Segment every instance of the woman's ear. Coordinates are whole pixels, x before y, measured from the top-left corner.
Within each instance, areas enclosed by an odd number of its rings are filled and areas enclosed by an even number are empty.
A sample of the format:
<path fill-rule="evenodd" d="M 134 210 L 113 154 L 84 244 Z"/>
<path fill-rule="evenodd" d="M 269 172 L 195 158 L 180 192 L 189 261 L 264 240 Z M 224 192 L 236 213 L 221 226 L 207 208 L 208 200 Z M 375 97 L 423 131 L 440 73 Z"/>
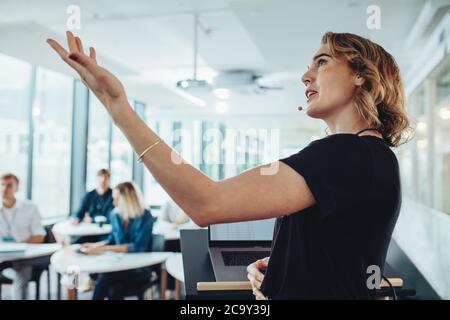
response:
<path fill-rule="evenodd" d="M 358 74 L 355 76 L 354 83 L 356 86 L 362 86 L 364 84 L 365 80 L 361 75 Z"/>

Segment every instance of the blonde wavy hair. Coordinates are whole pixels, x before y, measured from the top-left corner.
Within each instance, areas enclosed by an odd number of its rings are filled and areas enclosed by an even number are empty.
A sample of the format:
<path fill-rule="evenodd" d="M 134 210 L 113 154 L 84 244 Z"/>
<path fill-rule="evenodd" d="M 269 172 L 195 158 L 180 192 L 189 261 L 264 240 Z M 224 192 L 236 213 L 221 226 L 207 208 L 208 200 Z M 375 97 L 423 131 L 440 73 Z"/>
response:
<path fill-rule="evenodd" d="M 412 132 L 406 112 L 405 103 L 405 96 L 399 68 L 391 54 L 386 51 L 379 45 L 365 38 L 349 33 L 340 33 L 326 32 L 322 38 L 322 44 L 327 46 L 330 50 L 333 56 L 339 59 L 345 59 L 354 73 L 360 75 L 365 80 L 362 86 L 357 88 L 355 99 L 355 104 L 358 112 L 368 123 L 370 127 L 377 128 L 382 134 L 385 141 L 392 147 L 397 147 L 401 144 L 406 142 L 410 139 Z"/>
<path fill-rule="evenodd" d="M 118 184 L 114 189 L 118 192 L 118 204 L 116 209 L 123 219 L 126 220 L 133 219 L 143 215 L 145 211 L 145 204 L 141 193 L 138 186 L 132 182 L 126 182 Z"/>

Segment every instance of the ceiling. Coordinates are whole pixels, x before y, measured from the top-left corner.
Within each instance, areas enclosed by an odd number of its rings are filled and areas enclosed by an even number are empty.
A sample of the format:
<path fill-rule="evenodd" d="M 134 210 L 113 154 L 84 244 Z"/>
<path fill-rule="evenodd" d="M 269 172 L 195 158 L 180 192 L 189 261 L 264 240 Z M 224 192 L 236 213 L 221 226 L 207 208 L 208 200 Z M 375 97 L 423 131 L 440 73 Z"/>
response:
<path fill-rule="evenodd" d="M 296 106 L 305 102 L 303 88 L 299 80 L 315 50 L 319 47 L 321 36 L 325 31 L 350 32 L 368 37 L 377 42 L 394 55 L 405 74 L 416 56 L 414 49 L 406 46 L 406 41 L 426 1 L 422 0 L 328 0 L 314 1 L 292 0 L 129 0 L 125 1 L 109 0 L 45 0 L 35 1 L 13 0 L 0 0 L 0 23 L 6 23 L 0 27 L 0 52 L 4 52 L 62 72 L 69 72 L 60 59 L 56 58 L 45 44 L 45 38 L 50 36 L 62 40 L 66 29 L 67 7 L 75 3 L 81 10 L 81 29 L 76 31 L 88 45 L 95 46 L 99 55 L 99 62 L 111 69 L 124 81 L 130 95 L 144 101 L 155 109 L 155 113 L 200 114 L 215 113 L 214 104 L 218 101 L 212 92 L 198 92 L 193 95 L 206 101 L 206 107 L 200 107 L 190 102 L 173 90 L 178 80 L 192 77 L 193 67 L 193 11 L 199 14 L 198 78 L 210 80 L 220 72 L 234 70 L 251 70 L 264 77 L 265 83 L 271 86 L 282 86 L 284 90 L 241 94 L 232 92 L 228 102 L 230 115 L 253 116 L 263 115 L 286 116 L 291 120 L 310 125 L 305 116 L 296 115 Z M 369 30 L 366 25 L 368 5 L 379 5 L 381 12 L 381 30 Z"/>

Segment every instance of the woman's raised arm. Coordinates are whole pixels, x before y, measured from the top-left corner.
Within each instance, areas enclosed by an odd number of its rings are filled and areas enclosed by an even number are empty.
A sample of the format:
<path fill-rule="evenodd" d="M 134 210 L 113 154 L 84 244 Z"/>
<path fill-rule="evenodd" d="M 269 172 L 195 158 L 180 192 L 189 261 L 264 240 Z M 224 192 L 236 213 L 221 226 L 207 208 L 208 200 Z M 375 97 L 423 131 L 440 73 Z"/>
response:
<path fill-rule="evenodd" d="M 313 205 L 315 201 L 303 177 L 283 163 L 277 162 L 249 170 L 235 177 L 218 182 L 211 179 L 189 164 L 183 161 L 178 154 L 163 142 L 156 145 L 143 159 L 146 166 L 158 182 L 172 198 L 191 218 L 195 223 L 201 226 L 218 223 L 261 219 L 281 216 L 289 214 Z M 137 115 L 129 104 L 122 84 L 114 75 L 97 64 L 95 50 L 91 47 L 89 55 L 85 55 L 81 40 L 70 32 L 67 32 L 69 53 L 53 39 L 46 40 L 63 60 L 79 74 L 82 80 L 99 99 L 106 108 L 116 125 L 121 129 L 139 156 L 147 147 L 156 143 L 160 139 Z"/>

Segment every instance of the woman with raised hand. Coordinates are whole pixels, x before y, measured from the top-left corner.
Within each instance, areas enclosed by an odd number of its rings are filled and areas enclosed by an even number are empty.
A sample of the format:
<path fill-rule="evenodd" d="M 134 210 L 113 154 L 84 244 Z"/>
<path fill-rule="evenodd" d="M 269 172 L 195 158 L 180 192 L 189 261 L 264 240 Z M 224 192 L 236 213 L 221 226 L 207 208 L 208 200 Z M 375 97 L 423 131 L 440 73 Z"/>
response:
<path fill-rule="evenodd" d="M 203 226 L 220 223 L 272 218 L 277 217 L 270 258 L 249 266 L 249 276 L 257 299 L 368 299 L 374 297 L 374 291 L 367 283 L 369 267 L 377 266 L 382 273 L 389 242 L 399 213 L 401 198 L 398 161 L 389 147 L 397 147 L 402 141 L 402 135 L 409 125 L 405 110 L 403 89 L 399 70 L 392 56 L 377 44 L 353 34 L 327 32 L 323 37 L 321 46 L 314 56 L 308 69 L 301 79 L 305 86 L 308 103 L 307 115 L 325 121 L 331 134 L 310 144 L 296 154 L 276 162 L 249 170 L 235 177 L 215 182 L 184 161 L 149 128 L 129 104 L 124 88 L 118 79 L 97 63 L 95 50 L 90 47 L 88 56 L 84 51 L 81 40 L 68 31 L 68 51 L 52 39 L 47 41 L 66 63 L 78 72 L 82 80 L 102 102 L 115 123 L 124 133 L 136 152 L 157 181 L 196 224 Z"/>

